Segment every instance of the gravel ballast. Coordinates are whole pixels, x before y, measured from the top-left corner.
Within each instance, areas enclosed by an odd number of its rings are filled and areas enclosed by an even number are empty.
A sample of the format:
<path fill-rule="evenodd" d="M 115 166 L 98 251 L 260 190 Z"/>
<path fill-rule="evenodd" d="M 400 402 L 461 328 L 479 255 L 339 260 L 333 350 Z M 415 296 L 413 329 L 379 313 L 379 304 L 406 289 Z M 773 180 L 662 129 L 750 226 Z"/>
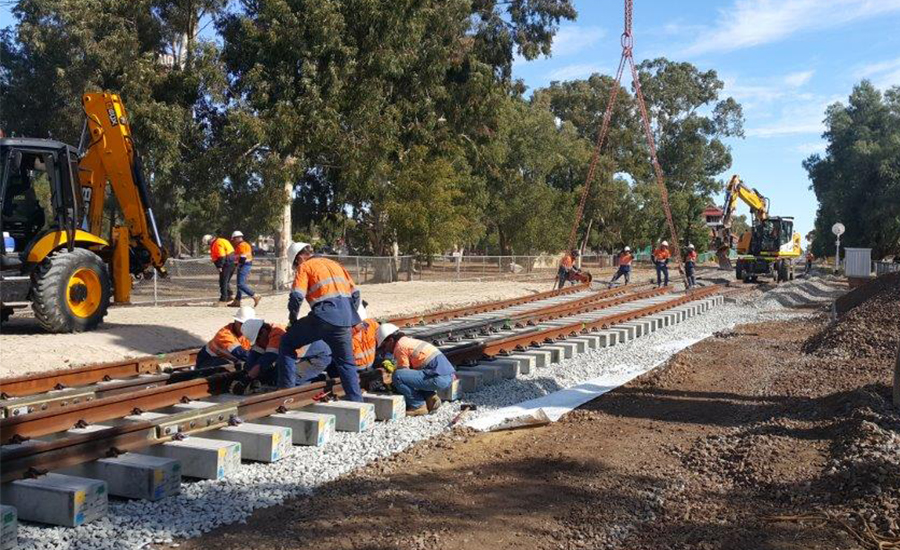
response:
<path fill-rule="evenodd" d="M 459 411 L 459 403 L 445 404 L 435 415 L 377 424 L 365 434 L 338 433 L 324 448 L 295 447 L 290 456 L 274 464 L 245 463 L 237 474 L 223 481 L 202 481 L 185 483 L 179 496 L 157 502 L 137 501 L 111 501 L 107 518 L 76 529 L 20 525 L 19 547 L 27 549 L 125 549 L 142 548 L 152 543 L 168 543 L 177 538 L 198 536 L 220 525 L 246 521 L 254 510 L 279 504 L 288 498 L 310 493 L 318 486 L 375 460 L 402 451 L 414 443 L 445 431 L 449 422 Z M 466 401 L 477 404 L 479 414 L 544 395 L 601 375 L 648 369 L 663 362 L 680 348 L 675 343 L 696 341 L 735 325 L 797 315 L 773 300 L 762 307 L 746 307 L 743 297 L 738 303 L 727 303 L 676 325 L 614 347 L 584 353 L 545 368 L 534 369 L 531 374 L 496 384 L 466 397 Z"/>

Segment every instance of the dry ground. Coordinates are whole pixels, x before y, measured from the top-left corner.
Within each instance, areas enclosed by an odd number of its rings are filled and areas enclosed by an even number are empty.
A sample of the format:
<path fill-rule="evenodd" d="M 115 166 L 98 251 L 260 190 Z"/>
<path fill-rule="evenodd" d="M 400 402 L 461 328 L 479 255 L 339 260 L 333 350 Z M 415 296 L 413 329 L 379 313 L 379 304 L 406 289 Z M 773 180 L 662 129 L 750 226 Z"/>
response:
<path fill-rule="evenodd" d="M 588 548 L 655 549 L 853 549 L 862 547 L 846 532 L 832 525 L 769 520 L 770 516 L 803 514 L 820 510 L 843 514 L 859 512 L 881 535 L 900 536 L 900 417 L 888 404 L 891 358 L 839 359 L 803 354 L 800 346 L 828 323 L 823 316 L 742 326 L 702 342 L 675 356 L 667 365 L 582 407 L 551 427 L 486 434 L 454 431 L 327 485 L 315 495 L 257 512 L 246 525 L 233 525 L 181 544 L 181 548 L 252 549 L 517 549 Z M 850 515 L 852 525 L 861 526 L 858 516 Z"/>

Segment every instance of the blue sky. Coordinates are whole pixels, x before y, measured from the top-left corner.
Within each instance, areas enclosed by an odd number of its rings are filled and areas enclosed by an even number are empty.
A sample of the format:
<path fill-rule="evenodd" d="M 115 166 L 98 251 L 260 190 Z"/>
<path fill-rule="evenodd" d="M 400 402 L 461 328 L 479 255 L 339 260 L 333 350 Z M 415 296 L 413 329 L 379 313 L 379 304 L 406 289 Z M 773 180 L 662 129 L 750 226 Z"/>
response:
<path fill-rule="evenodd" d="M 703 70 L 715 69 L 725 84 L 724 96 L 731 95 L 744 106 L 746 138 L 730 140 L 734 164 L 723 179 L 734 173 L 771 199 L 773 215 L 794 215 L 797 229 L 803 235 L 813 227 L 817 204 L 801 162 L 811 154 L 824 152 L 823 121 L 826 106 L 837 101 L 845 102 L 854 84 L 867 77 L 879 88 L 900 84 L 900 0 L 735 0 L 713 1 L 687 0 L 635 0 L 634 27 L 636 61 L 662 56 L 679 61 L 689 61 Z M 513 72 L 532 88 L 546 86 L 550 81 L 584 78 L 595 72 L 613 74 L 620 57 L 623 3 L 619 0 L 574 0 L 579 14 L 577 21 L 561 26 L 552 58 L 517 62 Z M 741 204 L 740 214 L 749 210 Z"/>
<path fill-rule="evenodd" d="M 725 84 L 724 94 L 734 96 L 744 107 L 746 138 L 730 140 L 735 164 L 722 179 L 736 173 L 771 199 L 773 215 L 795 215 L 797 230 L 804 234 L 812 228 L 817 204 L 801 161 L 811 154 L 824 151 L 822 119 L 826 105 L 846 99 L 854 84 L 867 77 L 882 89 L 900 82 L 900 0 L 634 0 L 635 60 L 664 56 L 673 60 L 692 62 L 702 70 L 715 69 Z M 557 80 L 584 78 L 595 72 L 612 74 L 619 59 L 623 8 L 621 0 L 574 0 L 579 13 L 577 21 L 561 26 L 551 58 L 515 63 L 514 74 L 533 89 Z M 9 1 L 0 1 L 0 27 L 10 26 Z"/>

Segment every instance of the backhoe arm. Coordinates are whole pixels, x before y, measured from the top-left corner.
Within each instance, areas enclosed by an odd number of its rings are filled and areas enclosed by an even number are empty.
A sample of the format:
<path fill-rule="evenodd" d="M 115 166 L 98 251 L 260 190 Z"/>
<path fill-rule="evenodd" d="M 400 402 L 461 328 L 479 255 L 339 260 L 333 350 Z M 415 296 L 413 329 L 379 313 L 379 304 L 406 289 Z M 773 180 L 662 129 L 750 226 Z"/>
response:
<path fill-rule="evenodd" d="M 726 187 L 725 201 L 723 207 L 723 215 L 722 222 L 715 228 L 717 256 L 720 267 L 724 269 L 731 269 L 731 263 L 728 256 L 731 246 L 731 229 L 734 214 L 739 200 L 748 205 L 754 218 L 759 222 L 767 219 L 769 206 L 768 199 L 757 191 L 745 186 L 738 175 L 733 175 Z"/>
<path fill-rule="evenodd" d="M 167 253 L 162 244 L 153 213 L 139 155 L 135 151 L 130 127 L 124 106 L 118 95 L 106 93 L 89 93 L 81 97 L 86 118 L 89 141 L 81 159 L 79 174 L 87 219 L 88 230 L 95 235 L 101 235 L 102 218 L 107 181 L 123 213 L 128 239 L 128 250 L 123 252 L 123 243 L 117 242 L 115 256 L 121 260 L 126 251 L 130 260 L 127 272 L 141 274 L 152 266 L 164 276 Z M 117 238 L 125 238 L 125 232 L 119 229 L 116 233 Z M 117 272 L 125 266 L 118 266 Z"/>

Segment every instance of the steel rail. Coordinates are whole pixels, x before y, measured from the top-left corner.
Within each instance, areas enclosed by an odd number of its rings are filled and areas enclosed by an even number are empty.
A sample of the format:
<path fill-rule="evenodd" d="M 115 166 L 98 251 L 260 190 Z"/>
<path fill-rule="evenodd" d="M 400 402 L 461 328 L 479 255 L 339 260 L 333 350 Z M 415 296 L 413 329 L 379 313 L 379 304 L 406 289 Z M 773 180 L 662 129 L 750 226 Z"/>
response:
<path fill-rule="evenodd" d="M 241 420 L 250 420 L 279 412 L 300 408 L 315 402 L 324 391 L 335 397 L 343 396 L 342 386 L 321 382 L 294 388 L 247 397 L 205 409 L 172 414 L 159 419 L 135 421 L 90 433 L 71 435 L 52 440 L 32 440 L 20 445 L 0 448 L 0 482 L 6 482 L 51 470 L 136 450 L 180 438 L 189 433 L 196 433 L 221 428 Z"/>
<path fill-rule="evenodd" d="M 54 390 L 86 386 L 109 380 L 135 377 L 144 374 L 160 374 L 169 370 L 189 367 L 194 364 L 199 349 L 187 349 L 164 354 L 143 357 L 122 361 L 89 365 L 74 368 L 35 373 L 0 379 L 0 399 L 30 396 Z M 589 283 L 567 287 L 560 290 L 548 291 L 522 297 L 430 313 L 411 316 L 387 318 L 387 321 L 405 327 L 456 318 L 467 315 L 477 314 L 558 296 L 566 295 L 589 289 Z"/>
<path fill-rule="evenodd" d="M 487 357 L 500 356 L 521 351 L 560 339 L 600 330 L 635 319 L 670 309 L 720 292 L 722 288 L 718 285 L 713 285 L 667 301 L 626 312 L 605 316 L 594 321 L 573 323 L 563 326 L 516 333 L 511 335 L 498 337 L 462 345 L 444 352 L 450 361 L 457 365 L 479 360 Z"/>

